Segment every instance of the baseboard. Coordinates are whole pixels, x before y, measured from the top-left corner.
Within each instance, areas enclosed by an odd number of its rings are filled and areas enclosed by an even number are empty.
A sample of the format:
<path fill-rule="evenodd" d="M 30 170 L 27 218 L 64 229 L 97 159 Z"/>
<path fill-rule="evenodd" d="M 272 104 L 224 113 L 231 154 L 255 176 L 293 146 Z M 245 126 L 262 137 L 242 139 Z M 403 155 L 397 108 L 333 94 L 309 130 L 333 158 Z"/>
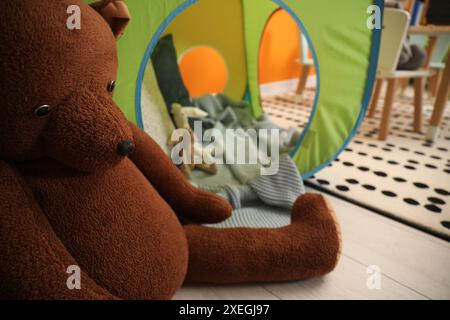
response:
<path fill-rule="evenodd" d="M 288 80 L 280 81 L 264 84 L 260 86 L 260 90 L 261 98 L 266 98 L 271 96 L 289 93 L 295 92 L 297 88 L 299 79 L 290 79 Z M 306 88 L 312 88 L 316 86 L 316 76 L 314 75 L 308 77 Z"/>

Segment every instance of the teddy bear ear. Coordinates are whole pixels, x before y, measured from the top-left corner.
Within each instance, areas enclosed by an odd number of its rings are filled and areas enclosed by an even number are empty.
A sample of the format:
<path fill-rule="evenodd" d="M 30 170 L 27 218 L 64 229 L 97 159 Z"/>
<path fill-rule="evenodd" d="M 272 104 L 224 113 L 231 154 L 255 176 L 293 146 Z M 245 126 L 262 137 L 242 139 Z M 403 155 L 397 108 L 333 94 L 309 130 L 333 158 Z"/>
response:
<path fill-rule="evenodd" d="M 113 32 L 116 39 L 118 39 L 123 33 L 127 26 L 130 21 L 131 17 L 127 5 L 123 1 L 119 0 L 103 0 L 91 4 L 91 7 L 97 11 L 105 20 L 110 26 Z"/>

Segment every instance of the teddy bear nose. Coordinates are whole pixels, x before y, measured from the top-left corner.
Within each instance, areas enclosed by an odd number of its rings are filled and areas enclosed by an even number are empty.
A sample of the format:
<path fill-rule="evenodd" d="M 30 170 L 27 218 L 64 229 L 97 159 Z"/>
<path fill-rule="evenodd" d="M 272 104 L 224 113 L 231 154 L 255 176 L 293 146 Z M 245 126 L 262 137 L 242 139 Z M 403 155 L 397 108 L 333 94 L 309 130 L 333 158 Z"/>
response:
<path fill-rule="evenodd" d="M 122 156 L 126 156 L 130 154 L 134 151 L 135 147 L 135 145 L 132 141 L 126 140 L 120 142 L 117 147 L 117 153 Z"/>

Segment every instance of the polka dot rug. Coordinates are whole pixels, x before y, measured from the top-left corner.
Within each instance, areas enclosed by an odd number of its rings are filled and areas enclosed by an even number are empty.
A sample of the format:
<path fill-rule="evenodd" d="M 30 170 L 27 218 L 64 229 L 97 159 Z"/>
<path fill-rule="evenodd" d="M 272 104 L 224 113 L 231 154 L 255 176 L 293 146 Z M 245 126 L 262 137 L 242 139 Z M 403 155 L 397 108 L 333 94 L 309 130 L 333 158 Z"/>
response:
<path fill-rule="evenodd" d="M 402 97 L 397 97 L 392 116 L 390 135 L 386 141 L 377 140 L 382 108 L 382 99 L 374 117 L 365 119 L 357 135 L 344 152 L 328 167 L 318 173 L 306 183 L 358 204 L 439 237 L 450 240 L 450 109 L 447 105 L 439 137 L 434 144 L 426 142 L 424 133 L 414 133 L 412 129 L 413 115 L 413 100 L 411 91 L 407 91 Z M 307 90 L 299 104 L 294 94 L 289 94 L 267 98 L 263 102 L 265 112 L 279 125 L 286 128 L 295 127 L 301 130 L 305 127 L 310 115 L 315 94 L 314 90 Z M 421 131 L 425 133 L 432 110 L 432 102 L 429 98 L 424 104 L 424 127 Z"/>

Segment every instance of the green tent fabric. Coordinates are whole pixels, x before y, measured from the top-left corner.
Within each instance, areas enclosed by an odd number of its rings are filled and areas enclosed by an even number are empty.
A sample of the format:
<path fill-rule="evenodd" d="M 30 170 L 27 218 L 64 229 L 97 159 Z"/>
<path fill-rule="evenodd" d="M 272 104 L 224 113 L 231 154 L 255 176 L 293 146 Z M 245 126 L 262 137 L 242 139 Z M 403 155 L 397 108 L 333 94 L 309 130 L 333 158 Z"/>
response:
<path fill-rule="evenodd" d="M 142 117 L 140 108 L 141 102 L 141 88 L 146 67 L 148 63 L 150 56 L 160 37 L 169 24 L 176 16 L 173 12 L 181 12 L 196 2 L 195 0 L 125 0 L 132 16 L 132 19 L 125 33 L 118 42 L 119 58 L 119 75 L 117 81 L 117 87 L 115 93 L 115 100 L 129 120 L 134 122 L 143 127 Z M 85 0 L 89 3 L 96 2 L 95 0 Z"/>
<path fill-rule="evenodd" d="M 256 118 L 263 113 L 260 100 L 259 65 L 260 46 L 261 38 L 267 23 L 273 13 L 281 8 L 273 1 L 245 0 L 243 4 L 245 20 L 244 18 L 245 37 L 247 58 L 247 64 L 250 98 L 252 111 Z"/>
<path fill-rule="evenodd" d="M 315 60 L 318 77 L 318 89 L 313 114 L 292 156 L 305 178 L 309 177 L 335 159 L 350 141 L 362 121 L 370 98 L 376 71 L 381 30 L 376 29 L 372 30 L 367 27 L 369 16 L 368 7 L 376 3 L 383 13 L 384 0 L 343 0 L 339 1 L 319 0 L 242 0 L 244 24 L 243 30 L 246 52 L 244 53 L 247 66 L 242 72 L 247 73 L 250 104 L 254 114 L 259 116 L 262 112 L 259 94 L 258 73 L 258 59 L 261 36 L 268 19 L 275 10 L 280 7 L 289 12 L 302 28 L 309 39 Z M 195 10 L 196 0 L 126 0 L 132 16 L 132 20 L 125 34 L 118 43 L 120 65 L 115 99 L 129 119 L 143 128 L 141 100 L 144 75 L 152 51 L 161 36 L 172 21 L 186 10 Z"/>
<path fill-rule="evenodd" d="M 267 20 L 274 11 L 281 7 L 290 13 L 301 24 L 303 31 L 310 40 L 316 64 L 316 72 L 318 76 L 318 81 L 315 111 L 294 155 L 294 159 L 303 175 L 310 176 L 319 167 L 324 165 L 335 158 L 337 152 L 345 143 L 350 135 L 354 130 L 362 111 L 363 102 L 367 91 L 371 59 L 373 32 L 367 28 L 367 8 L 374 3 L 370 0 L 347 1 L 330 1 L 326 0 L 304 1 L 293 0 L 275 1 L 278 6 L 269 4 L 261 6 L 261 0 L 245 0 L 244 2 L 249 78 L 249 85 L 253 110 L 257 116 L 261 111 L 258 77 L 259 36 L 263 31 Z"/>

